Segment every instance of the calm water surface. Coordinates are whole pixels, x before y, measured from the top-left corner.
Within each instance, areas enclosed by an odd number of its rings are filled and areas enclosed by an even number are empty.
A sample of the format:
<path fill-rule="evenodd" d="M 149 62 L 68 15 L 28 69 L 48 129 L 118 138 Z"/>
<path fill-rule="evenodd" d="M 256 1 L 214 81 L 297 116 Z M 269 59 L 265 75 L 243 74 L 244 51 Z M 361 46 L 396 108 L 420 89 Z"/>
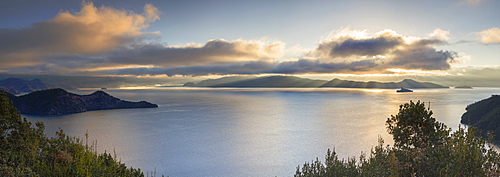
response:
<path fill-rule="evenodd" d="M 388 117 L 397 113 L 400 105 L 412 100 L 421 100 L 430 105 L 436 119 L 455 129 L 459 126 L 460 117 L 464 112 L 467 105 L 500 93 L 500 88 L 476 88 L 472 90 L 440 89 L 415 90 L 411 93 L 397 93 L 393 90 L 332 89 L 226 89 L 161 88 L 144 90 L 106 90 L 110 94 L 122 99 L 136 101 L 145 100 L 158 104 L 160 108 L 95 111 L 61 116 L 27 116 L 30 121 L 41 121 L 45 123 L 47 135 L 54 135 L 60 126 L 68 135 L 83 137 L 87 129 L 90 134 L 90 140 L 97 140 L 98 152 L 114 152 L 126 165 L 152 172 L 156 168 L 157 174 L 168 176 L 293 176 L 297 166 L 318 157 L 323 160 L 328 148 L 334 148 L 341 158 L 359 156 L 361 152 L 369 152 L 372 147 L 376 145 L 379 136 L 392 145 L 392 137 L 386 133 L 385 122 Z M 71 91 L 80 94 L 89 94 L 94 91 Z"/>

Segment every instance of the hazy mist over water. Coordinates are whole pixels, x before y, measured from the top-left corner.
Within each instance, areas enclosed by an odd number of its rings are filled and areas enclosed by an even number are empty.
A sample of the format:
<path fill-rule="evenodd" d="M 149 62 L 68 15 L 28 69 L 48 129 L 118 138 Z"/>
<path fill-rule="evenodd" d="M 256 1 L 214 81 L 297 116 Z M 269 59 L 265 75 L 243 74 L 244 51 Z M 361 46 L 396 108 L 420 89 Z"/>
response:
<path fill-rule="evenodd" d="M 399 105 L 414 100 L 420 100 L 429 103 L 435 118 L 456 130 L 467 105 L 500 93 L 500 88 L 475 88 L 471 90 L 447 89 L 415 89 L 413 93 L 397 93 L 393 90 L 358 89 L 314 88 L 267 89 L 263 88 L 242 89 L 206 88 L 179 88 L 174 87 L 143 90 L 107 90 L 111 95 L 126 100 L 134 101 L 145 100 L 158 104 L 160 108 L 144 109 L 128 109 L 96 111 L 60 116 L 27 116 L 30 121 L 44 121 L 47 135 L 53 136 L 60 126 L 68 135 L 83 137 L 87 129 L 90 135 L 90 140 L 96 140 L 99 152 L 116 152 L 117 156 L 127 165 L 150 172 L 156 168 L 157 174 L 168 176 L 292 176 L 298 166 L 317 157 L 323 161 L 327 148 L 335 148 L 340 158 L 359 157 L 361 151 L 368 152 L 376 145 L 379 136 L 383 138 L 387 144 L 392 144 L 392 137 L 387 134 L 385 124 L 387 118 L 398 113 Z M 76 91 L 70 91 L 79 94 L 89 94 L 94 91 Z"/>

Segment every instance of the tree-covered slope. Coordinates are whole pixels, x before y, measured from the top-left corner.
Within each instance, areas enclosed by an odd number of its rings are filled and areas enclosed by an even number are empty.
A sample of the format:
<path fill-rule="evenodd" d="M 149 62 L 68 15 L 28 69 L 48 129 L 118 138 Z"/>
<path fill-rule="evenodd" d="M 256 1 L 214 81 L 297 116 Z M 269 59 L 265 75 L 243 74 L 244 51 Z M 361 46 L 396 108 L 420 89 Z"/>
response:
<path fill-rule="evenodd" d="M 55 137 L 49 138 L 44 133 L 44 124 L 41 122 L 37 122 L 34 127 L 26 118 L 22 118 L 9 99 L 5 97 L 5 93 L 0 92 L 0 176 L 10 177 L 25 176 L 94 176 L 131 176 L 144 177 L 144 173 L 139 169 L 129 168 L 115 158 L 117 157 L 107 153 L 97 153 L 95 144 L 84 143 L 81 139 L 68 136 L 61 130 L 57 132 Z"/>
<path fill-rule="evenodd" d="M 469 105 L 466 107 L 467 112 L 462 115 L 461 119 L 461 123 L 466 124 L 473 125 L 482 130 L 484 134 L 490 131 L 494 131 L 496 140 L 500 140 L 500 95 L 492 95 L 491 97 Z"/>
<path fill-rule="evenodd" d="M 310 163 L 306 162 L 302 167 L 298 166 L 294 176 L 297 177 L 314 177 L 337 176 L 361 177 L 368 176 L 437 176 L 500 176 L 500 155 L 496 150 L 491 147 L 489 139 L 482 138 L 475 127 L 468 127 L 467 129 L 460 127 L 454 132 L 444 124 L 432 117 L 433 112 L 422 103 L 411 101 L 400 106 L 399 113 L 388 118 L 386 122 L 388 133 L 393 136 L 394 146 L 384 145 L 383 139 L 379 139 L 379 145 L 373 148 L 368 156 L 363 153 L 358 160 L 356 158 L 340 159 L 335 151 L 328 150 L 324 162 L 321 162 L 318 158 Z"/>

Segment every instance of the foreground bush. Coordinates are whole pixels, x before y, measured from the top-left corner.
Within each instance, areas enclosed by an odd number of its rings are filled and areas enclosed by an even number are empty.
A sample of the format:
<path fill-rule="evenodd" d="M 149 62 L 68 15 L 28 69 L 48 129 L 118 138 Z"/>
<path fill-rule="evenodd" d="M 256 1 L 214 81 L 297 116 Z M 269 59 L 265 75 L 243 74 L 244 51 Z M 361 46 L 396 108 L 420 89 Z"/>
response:
<path fill-rule="evenodd" d="M 393 136 L 394 142 L 393 146 L 384 146 L 382 139 L 379 139 L 379 145 L 372 149 L 369 158 L 362 154 L 358 162 L 355 158 L 339 159 L 335 151 L 328 150 L 324 163 L 317 159 L 310 163 L 306 163 L 301 167 L 297 167 L 295 177 L 324 176 L 500 176 L 500 158 L 499 153 L 491 148 L 490 144 L 492 137 L 488 139 L 484 139 L 474 127 L 465 128 L 461 127 L 453 133 L 446 125 L 435 120 L 432 116 L 432 111 L 425 107 L 424 103 L 409 101 L 411 102 L 400 106 L 399 113 L 388 118 L 386 123 L 389 134 Z"/>
<path fill-rule="evenodd" d="M 44 124 L 41 122 L 37 122 L 34 127 L 26 118 L 22 118 L 13 106 L 11 101 L 7 98 L 3 92 L 0 92 L 0 176 L 144 176 L 140 169 L 128 168 L 109 153 L 98 154 L 93 145 L 84 144 L 80 139 L 66 135 L 62 130 L 56 133 L 56 137 L 52 138 L 48 138 L 44 133 Z"/>

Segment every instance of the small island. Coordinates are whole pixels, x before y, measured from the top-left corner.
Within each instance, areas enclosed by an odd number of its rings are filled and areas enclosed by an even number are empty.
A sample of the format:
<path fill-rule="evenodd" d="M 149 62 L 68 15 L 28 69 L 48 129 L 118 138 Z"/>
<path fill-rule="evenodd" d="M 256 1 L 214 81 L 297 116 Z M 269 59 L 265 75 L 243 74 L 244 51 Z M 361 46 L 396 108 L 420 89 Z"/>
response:
<path fill-rule="evenodd" d="M 453 87 L 456 89 L 473 89 L 473 87 L 465 85 L 461 85 L 463 86 L 459 86 Z"/>
<path fill-rule="evenodd" d="M 158 105 L 144 101 L 134 102 L 122 100 L 114 97 L 103 91 L 97 91 L 89 95 L 80 95 L 68 92 L 63 89 L 58 88 L 54 89 L 49 89 L 32 92 L 28 94 L 20 96 L 16 96 L 12 94 L 6 93 L 8 98 L 13 102 L 15 107 L 23 114 L 50 115 L 57 115 L 77 113 L 98 110 L 120 109 L 137 108 L 156 108 Z"/>

